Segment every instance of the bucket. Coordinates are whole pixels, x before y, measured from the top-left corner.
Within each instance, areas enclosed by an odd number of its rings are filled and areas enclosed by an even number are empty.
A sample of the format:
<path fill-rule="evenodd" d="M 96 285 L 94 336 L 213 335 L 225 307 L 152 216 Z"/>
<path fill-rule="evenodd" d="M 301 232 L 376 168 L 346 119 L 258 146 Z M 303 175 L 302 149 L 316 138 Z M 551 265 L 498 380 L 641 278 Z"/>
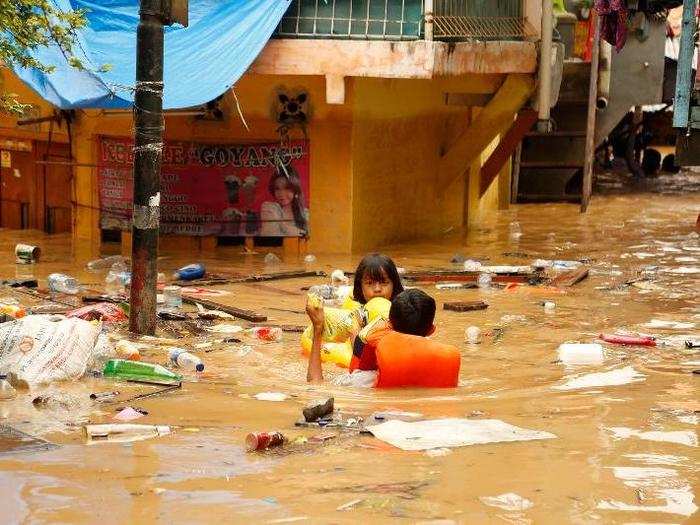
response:
<path fill-rule="evenodd" d="M 23 244 L 17 244 L 15 248 L 16 262 L 20 264 L 31 264 L 37 262 L 40 256 L 41 252 L 40 247 Z"/>

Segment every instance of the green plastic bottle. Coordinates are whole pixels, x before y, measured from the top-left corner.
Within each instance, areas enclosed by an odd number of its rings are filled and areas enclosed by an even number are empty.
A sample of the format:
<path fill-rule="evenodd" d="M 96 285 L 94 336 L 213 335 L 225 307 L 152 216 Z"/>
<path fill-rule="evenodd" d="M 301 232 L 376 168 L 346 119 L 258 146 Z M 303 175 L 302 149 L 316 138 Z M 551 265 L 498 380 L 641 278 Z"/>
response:
<path fill-rule="evenodd" d="M 174 373 L 160 365 L 135 361 L 118 359 L 110 359 L 105 365 L 103 372 L 104 377 L 112 377 L 120 379 L 147 382 L 172 384 L 181 382 L 182 376 Z"/>

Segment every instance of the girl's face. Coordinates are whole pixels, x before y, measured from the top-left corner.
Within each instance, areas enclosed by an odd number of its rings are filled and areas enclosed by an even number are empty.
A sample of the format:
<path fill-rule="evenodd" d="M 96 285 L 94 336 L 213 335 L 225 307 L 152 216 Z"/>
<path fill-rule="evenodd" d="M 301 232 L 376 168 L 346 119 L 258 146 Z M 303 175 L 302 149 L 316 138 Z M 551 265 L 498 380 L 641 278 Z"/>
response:
<path fill-rule="evenodd" d="M 386 299 L 391 300 L 393 292 L 393 284 L 383 269 L 381 271 L 381 280 L 374 280 L 366 271 L 362 279 L 362 291 L 366 302 L 376 297 L 382 297 Z"/>
<path fill-rule="evenodd" d="M 274 187 L 274 195 L 275 199 L 281 206 L 285 207 L 291 205 L 293 201 L 295 195 L 293 190 L 288 186 L 287 181 L 284 177 L 280 177 L 275 180 Z"/>

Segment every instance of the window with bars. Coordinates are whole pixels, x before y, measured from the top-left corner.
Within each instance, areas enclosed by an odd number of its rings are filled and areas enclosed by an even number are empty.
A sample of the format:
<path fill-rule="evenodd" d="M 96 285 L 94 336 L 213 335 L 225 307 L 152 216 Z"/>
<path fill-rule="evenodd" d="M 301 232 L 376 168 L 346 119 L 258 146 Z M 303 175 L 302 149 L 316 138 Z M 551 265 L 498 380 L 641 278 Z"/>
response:
<path fill-rule="evenodd" d="M 276 36 L 286 38 L 327 38 L 350 39 L 416 40 L 423 38 L 425 8 L 423 0 L 293 0 L 276 31 Z M 517 39 L 526 36 L 527 28 L 522 16 L 522 0 L 433 0 L 434 26 L 434 38 L 447 40 L 490 39 Z"/>

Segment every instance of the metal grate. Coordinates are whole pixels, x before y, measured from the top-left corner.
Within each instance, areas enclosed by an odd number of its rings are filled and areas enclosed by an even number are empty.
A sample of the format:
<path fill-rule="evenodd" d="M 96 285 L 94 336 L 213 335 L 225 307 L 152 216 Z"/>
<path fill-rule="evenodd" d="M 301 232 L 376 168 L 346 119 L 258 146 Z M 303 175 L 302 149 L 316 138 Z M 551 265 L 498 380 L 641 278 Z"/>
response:
<path fill-rule="evenodd" d="M 518 39 L 526 37 L 532 34 L 532 30 L 523 18 L 522 11 L 522 0 L 435 0 L 433 21 L 434 25 L 434 39 L 479 39 L 483 40 Z"/>
<path fill-rule="evenodd" d="M 507 17 L 493 18 L 459 17 L 446 16 L 434 16 L 434 39 L 477 39 L 484 40 L 517 39 L 527 37 L 531 32 L 524 19 Z"/>
<path fill-rule="evenodd" d="M 274 35 L 285 38 L 328 38 L 347 39 L 416 40 L 424 37 L 424 0 L 292 0 Z M 509 39 L 520 39 L 533 33 L 522 17 L 522 0 L 434 0 L 433 15 L 434 28 L 433 33 L 435 39 L 455 40 L 478 39 L 486 40 Z"/>
<path fill-rule="evenodd" d="M 423 18 L 423 9 L 422 0 L 293 0 L 276 31 L 276 36 L 283 37 L 311 38 L 368 39 L 399 40 L 420 40 Z"/>

